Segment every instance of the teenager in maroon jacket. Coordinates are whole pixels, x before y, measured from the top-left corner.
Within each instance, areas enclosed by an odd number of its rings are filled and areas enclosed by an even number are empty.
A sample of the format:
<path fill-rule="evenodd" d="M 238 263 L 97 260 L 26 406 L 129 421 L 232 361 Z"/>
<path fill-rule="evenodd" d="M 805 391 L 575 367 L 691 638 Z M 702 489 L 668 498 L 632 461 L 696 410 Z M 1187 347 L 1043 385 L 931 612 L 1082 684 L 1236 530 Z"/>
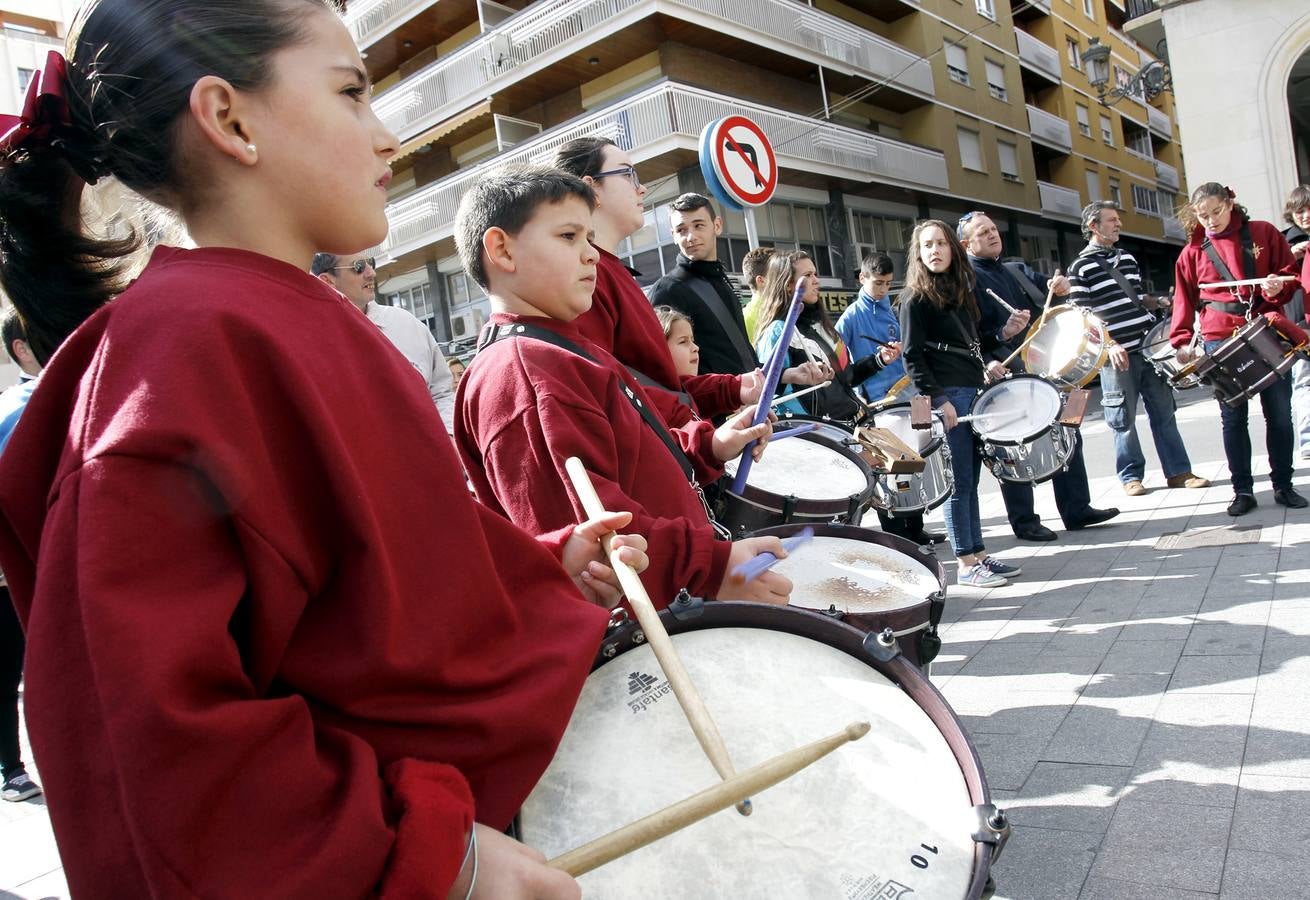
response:
<path fill-rule="evenodd" d="M 536 541 L 469 499 L 451 443 L 424 387 L 383 335 L 338 293 L 306 272 L 316 249 L 352 254 L 383 239 L 388 161 L 398 143 L 371 111 L 361 57 L 337 14 L 319 0 L 101 1 L 90 8 L 68 63 L 53 50 L 19 122 L 6 121 L 0 187 L 0 278 L 40 350 L 55 352 L 0 462 L 0 559 L 28 637 L 26 714 L 69 887 L 77 898 L 228 897 L 578 898 L 577 883 L 501 833 L 552 757 L 594 656 L 608 613 L 584 600 L 558 559 L 577 574 L 598 551 L 594 533 L 623 521 L 598 522 L 554 543 Z M 159 248 L 131 287 L 93 315 L 122 285 L 117 264 L 135 242 L 83 235 L 75 206 L 86 184 L 108 175 L 177 210 L 198 249 Z"/>
<path fill-rule="evenodd" d="M 1192 193 L 1190 209 L 1196 220 L 1188 242 L 1175 263 L 1175 291 L 1170 338 L 1181 362 L 1189 362 L 1197 314 L 1206 353 L 1212 350 L 1253 317 L 1268 313 L 1279 313 L 1295 289 L 1295 280 L 1283 281 L 1268 276 L 1297 274 L 1295 259 L 1282 233 L 1271 223 L 1250 219 L 1244 207 L 1235 204 L 1235 194 L 1225 186 L 1212 181 L 1200 186 Z M 1305 508 L 1308 502 L 1293 489 L 1293 434 L 1290 376 L 1284 376 L 1259 394 L 1266 425 L 1266 439 L 1275 503 L 1292 508 Z M 1229 515 L 1240 516 L 1256 508 L 1251 467 L 1252 446 L 1248 428 L 1248 403 L 1220 404 L 1223 441 L 1235 496 L 1227 509 Z M 1201 289 L 1201 284 L 1229 281 L 1265 277 L 1261 285 L 1236 289 Z M 1214 263 L 1205 247 L 1211 246 L 1229 270 L 1227 275 Z"/>
<path fill-rule="evenodd" d="M 609 353 L 583 335 L 573 321 L 590 307 L 599 254 L 589 241 L 594 193 L 584 181 L 553 168 L 518 167 L 483 176 L 463 197 L 456 218 L 456 242 L 467 273 L 486 290 L 494 309 L 475 357 L 461 381 L 456 441 L 477 496 L 532 533 L 547 534 L 575 520 L 581 507 L 565 473 L 565 459 L 577 456 L 586 466 L 606 507 L 632 510 L 634 531 L 648 538 L 651 564 L 643 578 L 657 606 L 671 602 L 680 588 L 711 597 L 785 603 L 791 583 L 773 572 L 742 586 L 731 586 L 726 577 L 731 568 L 764 550 L 781 551 L 777 538 L 757 538 L 731 543 L 717 540 L 701 496 L 669 443 L 666 424 L 651 410 L 647 392 Z M 749 441 L 767 437 L 770 424 L 726 430 L 720 459 L 738 455 Z"/>

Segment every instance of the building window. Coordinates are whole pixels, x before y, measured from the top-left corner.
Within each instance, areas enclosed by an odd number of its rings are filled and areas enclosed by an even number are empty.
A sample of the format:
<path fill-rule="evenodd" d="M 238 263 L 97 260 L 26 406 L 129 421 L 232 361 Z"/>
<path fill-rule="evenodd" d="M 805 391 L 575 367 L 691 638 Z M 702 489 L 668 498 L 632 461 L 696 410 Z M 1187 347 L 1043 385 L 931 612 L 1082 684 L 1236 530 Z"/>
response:
<path fill-rule="evenodd" d="M 980 171 L 985 171 L 982 157 L 979 133 L 965 128 L 957 128 L 957 133 L 961 164 L 965 168 Z"/>
<path fill-rule="evenodd" d="M 1119 179 L 1115 177 L 1110 177 L 1108 190 L 1109 192 L 1109 199 L 1122 208 L 1122 201 L 1120 183 Z"/>
<path fill-rule="evenodd" d="M 1145 129 L 1130 126 L 1127 119 L 1123 119 L 1124 133 L 1124 141 L 1126 149 L 1138 155 L 1153 160 L 1153 148 L 1150 136 Z"/>
<path fill-rule="evenodd" d="M 976 0 L 976 8 L 979 14 L 993 20 L 996 19 L 994 0 Z"/>
<path fill-rule="evenodd" d="M 1066 44 L 1068 60 L 1071 67 L 1078 71 L 1082 71 L 1082 63 L 1080 53 L 1080 46 L 1077 40 L 1070 38 L 1066 38 Z"/>
<path fill-rule="evenodd" d="M 1107 145 L 1114 146 L 1114 136 L 1112 122 L 1109 116 L 1101 115 L 1100 120 L 1101 134 L 1103 142 Z"/>
<path fill-rule="evenodd" d="M 1144 102 L 1144 96 L 1143 89 L 1140 83 L 1134 86 L 1130 87 L 1133 78 L 1132 74 L 1117 65 L 1113 66 L 1116 85 L 1127 94 L 1136 98 L 1140 101 Z"/>
<path fill-rule="evenodd" d="M 1095 171 L 1091 170 L 1086 170 L 1086 176 L 1087 190 L 1089 203 L 1098 201 L 1102 198 L 1099 174 Z"/>
<path fill-rule="evenodd" d="M 1094 21 L 1095 21 L 1095 8 L 1094 4 L 1095 0 L 1083 0 L 1083 8 L 1086 15 Z"/>
<path fill-rule="evenodd" d="M 1003 179 L 1010 182 L 1020 182 L 1020 177 L 1017 150 L 1017 146 L 1012 143 L 998 140 L 997 145 L 1001 171 Z"/>
<path fill-rule="evenodd" d="M 958 44 L 947 42 L 945 46 L 945 53 L 948 75 L 952 80 L 964 85 L 970 85 L 967 55 L 964 47 Z"/>
<path fill-rule="evenodd" d="M 428 284 L 424 283 L 413 288 L 394 293 L 387 294 L 385 298 L 389 305 L 403 308 L 412 314 L 431 329 L 433 324 L 434 310 L 430 288 Z"/>
<path fill-rule="evenodd" d="M 34 70 L 20 67 L 17 70 L 17 82 L 18 92 L 21 97 L 25 96 L 31 80 L 34 75 Z"/>
<path fill-rule="evenodd" d="M 1076 104 L 1076 115 L 1079 132 L 1084 136 L 1090 138 L 1092 135 L 1090 124 L 1088 107 L 1081 104 Z"/>
<path fill-rule="evenodd" d="M 884 252 L 891 256 L 901 277 L 904 275 L 906 263 L 905 251 L 914 227 L 914 220 L 851 210 L 851 234 L 858 259 L 875 252 Z"/>
<path fill-rule="evenodd" d="M 1003 66 L 990 60 L 985 60 L 986 71 L 989 93 L 993 98 L 1003 101 L 1009 99 L 1005 81 L 1005 71 Z"/>
<path fill-rule="evenodd" d="M 1156 217 L 1160 217 L 1159 195 L 1156 190 L 1133 184 L 1132 189 L 1134 208 L 1139 212 Z"/>

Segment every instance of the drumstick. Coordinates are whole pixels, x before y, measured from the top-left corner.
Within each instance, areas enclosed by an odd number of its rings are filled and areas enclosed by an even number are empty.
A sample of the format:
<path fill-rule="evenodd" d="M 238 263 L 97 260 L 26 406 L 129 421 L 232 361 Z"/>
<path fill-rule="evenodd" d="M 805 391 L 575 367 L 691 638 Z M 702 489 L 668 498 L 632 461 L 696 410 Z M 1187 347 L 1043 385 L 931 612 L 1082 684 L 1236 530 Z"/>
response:
<path fill-rule="evenodd" d="M 890 344 L 869 335 L 859 335 L 860 338 L 870 341 L 883 348 L 890 349 L 896 349 Z"/>
<path fill-rule="evenodd" d="M 615 572 L 633 611 L 699 743 L 717 772 L 725 780 L 732 778 L 736 773 L 723 740 L 700 695 L 674 647 L 643 584 L 633 568 L 619 559 L 617 550 L 611 547 L 612 532 L 601 539 L 611 566 Z M 578 499 L 589 519 L 603 516 L 606 511 L 579 457 L 569 457 L 565 462 L 565 467 Z M 748 797 L 741 797 L 736 809 L 743 815 L 749 815 L 752 808 Z"/>
<path fill-rule="evenodd" d="M 776 432 L 769 438 L 771 442 L 798 435 L 815 431 L 819 428 L 819 423 L 810 423 Z"/>
<path fill-rule="evenodd" d="M 734 568 L 730 574 L 733 584 L 743 584 L 763 574 L 781 560 L 775 554 L 765 551 Z M 782 540 L 783 549 L 789 554 L 813 538 L 814 532 L 812 527 L 807 526 L 800 531 L 795 536 Z"/>
<path fill-rule="evenodd" d="M 1019 310 L 1014 307 L 992 290 L 989 288 L 985 288 L 985 292 L 1007 310 L 1010 314 L 1018 314 Z"/>
<path fill-rule="evenodd" d="M 738 802 L 743 798 L 767 789 L 794 775 L 846 743 L 861 739 L 870 729 L 869 722 L 855 722 L 833 735 L 776 756 L 733 777 L 550 860 L 548 865 L 566 872 L 575 878 L 686 827 Z"/>
<path fill-rule="evenodd" d="M 819 384 L 808 387 L 802 390 L 787 394 L 780 395 L 776 397 L 770 402 L 769 406 L 775 406 L 819 390 L 831 384 L 831 381 L 824 381 Z"/>
<path fill-rule="evenodd" d="M 1042 311 L 1037 324 L 1033 327 L 1028 335 L 1018 348 L 1013 352 L 1001 363 L 1002 367 L 1008 367 L 1009 363 L 1025 349 L 1034 340 L 1048 316 L 1050 305 L 1054 295 L 1054 290 L 1051 286 L 1048 291 Z M 1050 280 L 1052 282 L 1061 275 L 1061 270 L 1056 268 Z"/>
<path fill-rule="evenodd" d="M 798 278 L 790 307 L 777 344 L 764 369 L 764 381 L 760 397 L 772 397 L 777 389 L 803 301 L 806 283 L 806 278 Z M 731 488 L 734 493 L 741 494 L 745 487 L 753 461 L 752 454 L 756 441 L 751 441 L 743 450 L 740 463 Z M 752 420 L 752 426 L 762 424 L 769 415 L 771 404 L 759 403 Z"/>
<path fill-rule="evenodd" d="M 1270 277 L 1278 281 L 1296 281 L 1300 279 L 1296 276 L 1284 275 L 1273 275 L 1265 278 L 1258 278 L 1206 283 L 1199 284 L 1199 289 L 1214 289 L 1232 287 L 1252 286 L 1263 284 Z"/>

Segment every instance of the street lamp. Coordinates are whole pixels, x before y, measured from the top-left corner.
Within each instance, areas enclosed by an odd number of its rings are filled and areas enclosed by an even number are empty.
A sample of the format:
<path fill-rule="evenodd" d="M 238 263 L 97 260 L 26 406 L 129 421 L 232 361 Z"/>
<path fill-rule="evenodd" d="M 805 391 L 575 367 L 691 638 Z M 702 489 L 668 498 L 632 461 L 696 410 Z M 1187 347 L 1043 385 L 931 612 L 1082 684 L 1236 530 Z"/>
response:
<path fill-rule="evenodd" d="M 1157 60 L 1153 60 L 1124 83 L 1107 90 L 1110 79 L 1110 62 L 1111 48 L 1100 43 L 1098 38 L 1092 37 L 1086 50 L 1080 54 L 1090 85 L 1097 90 L 1099 103 L 1106 106 L 1113 105 L 1126 96 L 1137 96 L 1152 100 L 1167 90 L 1172 91 L 1171 73 L 1167 65 Z"/>

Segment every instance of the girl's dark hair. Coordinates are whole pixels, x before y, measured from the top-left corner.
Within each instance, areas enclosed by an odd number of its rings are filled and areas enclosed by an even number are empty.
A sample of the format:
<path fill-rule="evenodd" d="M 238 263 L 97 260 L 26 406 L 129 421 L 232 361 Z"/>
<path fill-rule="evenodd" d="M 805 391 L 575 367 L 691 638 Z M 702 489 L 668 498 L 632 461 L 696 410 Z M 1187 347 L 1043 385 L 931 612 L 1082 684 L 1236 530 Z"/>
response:
<path fill-rule="evenodd" d="M 258 91 L 272 80 L 272 54 L 305 39 L 305 20 L 315 10 L 336 10 L 337 4 L 328 0 L 101 0 L 85 7 L 71 35 L 66 90 L 71 124 L 61 132 L 59 145 L 29 140 L 0 160 L 0 282 L 22 316 L 34 355 L 42 365 L 77 326 L 125 287 L 126 257 L 140 246 L 137 233 L 101 238 L 84 232 L 80 208 L 84 186 L 111 175 L 141 195 L 176 211 L 194 173 L 186 171 L 177 146 L 178 123 L 197 79 L 215 74 L 242 91 Z"/>
<path fill-rule="evenodd" d="M 588 136 L 574 139 L 560 146 L 557 150 L 553 163 L 555 167 L 579 178 L 592 177 L 603 171 L 603 155 L 607 146 L 617 146 L 614 141 L 603 137 Z"/>
<path fill-rule="evenodd" d="M 907 263 L 906 282 L 903 296 L 915 295 L 926 298 L 936 309 L 948 310 L 961 306 L 967 309 L 974 322 L 981 318 L 974 292 L 976 280 L 972 267 L 967 261 L 965 249 L 953 230 L 943 221 L 930 219 L 918 222 L 911 235 L 907 249 Z M 919 244 L 922 233 L 932 227 L 940 228 L 951 248 L 951 260 L 948 269 L 942 273 L 933 273 L 922 261 L 919 250 Z"/>
<path fill-rule="evenodd" d="M 1300 184 L 1292 190 L 1286 202 L 1284 210 L 1284 218 L 1289 225 L 1296 225 L 1293 215 L 1297 212 L 1310 209 L 1310 185 Z"/>
<path fill-rule="evenodd" d="M 1246 208 L 1242 205 L 1236 203 L 1236 194 L 1232 189 L 1217 182 L 1207 182 L 1196 188 L 1192 193 L 1190 202 L 1194 205 L 1207 198 L 1212 199 L 1233 201 L 1234 206 L 1241 214 L 1244 219 L 1249 220 L 1250 216 Z"/>
<path fill-rule="evenodd" d="M 794 274 L 796 264 L 803 260 L 813 260 L 805 251 L 792 251 L 787 253 L 777 252 L 769 257 L 764 284 L 761 290 L 762 304 L 757 320 L 757 334 L 751 336 L 754 343 L 771 323 L 784 320 L 793 298 L 796 280 Z M 824 304 L 820 301 L 815 304 L 817 308 L 815 313 L 819 326 L 832 335 L 837 335 Z"/>

